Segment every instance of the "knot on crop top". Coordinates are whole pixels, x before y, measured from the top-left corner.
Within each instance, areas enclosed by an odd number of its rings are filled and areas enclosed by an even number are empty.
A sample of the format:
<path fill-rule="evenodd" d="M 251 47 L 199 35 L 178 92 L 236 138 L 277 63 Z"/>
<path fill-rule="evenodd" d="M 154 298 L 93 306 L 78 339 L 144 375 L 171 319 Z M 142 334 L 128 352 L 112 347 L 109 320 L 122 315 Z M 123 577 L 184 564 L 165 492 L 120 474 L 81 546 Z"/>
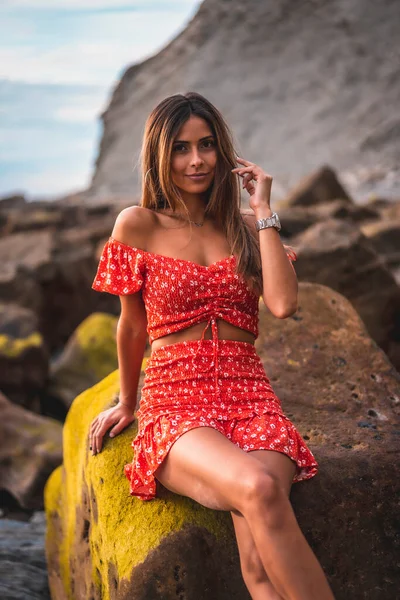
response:
<path fill-rule="evenodd" d="M 147 316 L 147 331 L 150 343 L 158 338 L 183 329 L 199 322 L 207 322 L 202 336 L 211 323 L 214 338 L 216 334 L 216 319 L 223 319 L 231 324 L 249 331 L 258 337 L 259 298 L 248 286 L 244 278 L 235 272 L 236 257 L 231 255 L 208 266 L 201 265 L 189 260 L 175 258 L 149 252 L 126 244 L 110 237 L 103 247 L 96 275 L 92 285 L 93 290 L 108 292 L 117 295 L 127 295 L 141 290 Z M 296 260 L 296 254 L 290 249 L 286 248 L 290 261 Z"/>

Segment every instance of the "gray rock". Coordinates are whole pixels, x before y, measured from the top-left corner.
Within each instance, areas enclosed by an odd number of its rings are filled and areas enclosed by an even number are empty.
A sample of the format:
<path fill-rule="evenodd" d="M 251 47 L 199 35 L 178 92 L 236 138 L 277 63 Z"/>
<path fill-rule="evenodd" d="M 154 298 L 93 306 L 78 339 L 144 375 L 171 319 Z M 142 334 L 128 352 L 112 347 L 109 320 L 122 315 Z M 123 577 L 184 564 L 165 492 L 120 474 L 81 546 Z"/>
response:
<path fill-rule="evenodd" d="M 340 171 L 350 171 L 357 176 L 347 178 L 359 185 L 361 167 L 367 171 L 380 167 L 382 177 L 399 163 L 398 133 L 399 129 L 398 103 L 400 80 L 397 75 L 400 32 L 399 3 L 388 0 L 377 2 L 370 0 L 325 0 L 295 3 L 284 0 L 261 2 L 257 0 L 205 0 L 184 30 L 156 55 L 128 68 L 113 92 L 109 106 L 101 115 L 104 129 L 90 192 L 98 199 L 107 195 L 139 197 L 140 181 L 138 169 L 133 169 L 139 156 L 145 118 L 157 103 L 167 96 L 192 90 L 202 93 L 214 103 L 226 118 L 237 139 L 240 153 L 251 161 L 260 162 L 274 176 L 273 197 L 281 190 L 281 195 L 301 177 L 325 163 Z"/>
<path fill-rule="evenodd" d="M 44 512 L 36 512 L 29 522 L 5 519 L 0 519 L 0 599 L 5 600 L 51 600 L 48 586 L 47 571 L 44 548 L 44 540 L 46 525 Z"/>

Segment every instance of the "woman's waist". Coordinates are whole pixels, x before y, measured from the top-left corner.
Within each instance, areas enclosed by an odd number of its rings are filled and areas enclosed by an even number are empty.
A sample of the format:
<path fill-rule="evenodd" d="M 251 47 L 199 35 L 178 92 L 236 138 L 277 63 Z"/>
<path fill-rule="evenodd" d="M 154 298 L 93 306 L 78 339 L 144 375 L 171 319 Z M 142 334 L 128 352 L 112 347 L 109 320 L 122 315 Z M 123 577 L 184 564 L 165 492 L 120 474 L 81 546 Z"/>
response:
<path fill-rule="evenodd" d="M 158 338 L 152 342 L 151 347 L 152 352 L 166 346 L 178 344 L 185 342 L 194 342 L 203 340 L 212 341 L 213 337 L 212 329 L 207 326 L 209 321 L 205 320 L 195 324 L 164 336 Z M 224 341 L 243 342 L 249 344 L 254 345 L 256 339 L 256 335 L 249 331 L 234 325 L 222 319 L 215 319 L 217 330 L 218 341 Z"/>

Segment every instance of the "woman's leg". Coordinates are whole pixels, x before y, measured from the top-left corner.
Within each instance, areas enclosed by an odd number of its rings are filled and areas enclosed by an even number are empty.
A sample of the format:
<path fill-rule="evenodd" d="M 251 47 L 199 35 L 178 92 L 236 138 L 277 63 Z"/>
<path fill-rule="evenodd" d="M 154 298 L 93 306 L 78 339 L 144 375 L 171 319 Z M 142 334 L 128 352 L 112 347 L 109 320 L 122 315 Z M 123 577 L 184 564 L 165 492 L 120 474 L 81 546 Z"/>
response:
<path fill-rule="evenodd" d="M 322 569 L 299 527 L 289 500 L 280 483 L 279 475 L 281 466 L 268 459 L 268 466 L 230 441 L 221 433 L 210 427 L 198 427 L 183 434 L 172 446 L 163 462 L 155 473 L 155 477 L 167 488 L 176 493 L 190 497 L 207 507 L 221 510 L 238 511 L 246 519 L 264 567 L 274 587 L 284 592 L 283 598 L 290 600 L 330 600 L 334 598 Z"/>
<path fill-rule="evenodd" d="M 246 520 L 243 515 L 236 511 L 231 511 L 240 557 L 241 569 L 243 578 L 251 596 L 252 600 L 284 600 L 285 596 L 280 594 L 272 584 L 266 572 L 255 544 L 253 537 Z M 281 453 L 268 450 L 251 451 L 251 455 L 264 464 L 268 465 L 272 459 L 276 464 L 276 471 L 279 475 L 280 482 L 287 496 L 289 497 L 294 474 L 296 470 L 296 464 L 288 457 Z"/>
<path fill-rule="evenodd" d="M 231 511 L 232 518 L 235 530 L 235 533 L 239 551 L 242 576 L 252 600 L 284 600 L 284 596 L 279 594 L 271 582 L 261 561 L 259 553 L 254 542 L 253 537 L 245 518 L 239 512 Z"/>

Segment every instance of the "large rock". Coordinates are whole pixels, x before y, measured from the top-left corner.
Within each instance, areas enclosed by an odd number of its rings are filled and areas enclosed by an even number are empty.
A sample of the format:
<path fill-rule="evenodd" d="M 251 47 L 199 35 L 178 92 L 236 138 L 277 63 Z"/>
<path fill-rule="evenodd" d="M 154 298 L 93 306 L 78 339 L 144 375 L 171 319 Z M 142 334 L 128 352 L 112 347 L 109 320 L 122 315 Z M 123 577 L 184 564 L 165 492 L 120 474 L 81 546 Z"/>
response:
<path fill-rule="evenodd" d="M 0 519 L 0 596 L 2 600 L 50 600 L 44 544 L 45 536 L 45 512 L 36 512 L 28 523 L 11 519 Z"/>
<path fill-rule="evenodd" d="M 262 305 L 260 315 L 260 334 L 257 347 L 273 386 L 281 400 L 286 413 L 301 431 L 319 463 L 319 473 L 311 480 L 292 487 L 291 500 L 302 529 L 320 560 L 333 586 L 336 600 L 394 600 L 398 597 L 399 577 L 396 562 L 398 547 L 398 512 L 397 501 L 400 491 L 396 462 L 400 447 L 400 377 L 385 355 L 370 338 L 361 320 L 344 297 L 325 286 L 301 283 L 298 310 L 295 315 L 282 321 L 273 318 Z"/>
<path fill-rule="evenodd" d="M 363 224 L 360 228 L 362 232 L 368 239 L 377 252 L 384 257 L 385 263 L 394 275 L 400 267 L 400 211 L 397 219 L 388 219 L 376 220 L 369 223 Z M 400 279 L 396 281 L 400 285 Z"/>
<path fill-rule="evenodd" d="M 104 130 L 91 187 L 94 197 L 128 194 L 140 198 L 140 178 L 137 168 L 131 169 L 139 157 L 145 119 L 156 104 L 168 95 L 194 90 L 204 94 L 221 110 L 234 132 L 243 157 L 263 166 L 274 176 L 273 195 L 285 196 L 285 185 L 291 186 L 301 177 L 326 163 L 342 173 L 357 164 L 395 166 L 399 164 L 398 125 L 398 102 L 400 87 L 395 56 L 396 41 L 400 38 L 400 24 L 398 4 L 392 1 L 328 0 L 294 3 L 287 0 L 264 2 L 257 0 L 205 0 L 184 30 L 154 56 L 129 67 L 113 90 L 109 106 L 101 115 Z"/>
<path fill-rule="evenodd" d="M 94 310 L 111 310 L 117 315 L 119 301 L 118 297 L 102 298 L 91 289 L 98 262 L 96 251 L 98 242 L 108 236 L 112 228 L 112 222 L 116 219 L 110 214 L 92 216 L 91 222 L 74 229 L 67 229 L 57 234 L 51 230 L 20 232 L 0 238 L 0 254 L 2 258 L 0 269 L 0 301 L 17 304 L 32 309 L 38 318 L 38 328 L 51 353 L 58 351 L 66 342 L 78 325 Z"/>
<path fill-rule="evenodd" d="M 298 259 L 295 266 L 299 280 L 321 283 L 338 291 L 351 301 L 366 325 L 371 336 L 388 355 L 396 367 L 400 369 L 400 290 L 393 276 L 368 240 L 361 232 L 357 226 L 346 221 L 337 219 L 331 219 L 315 224 L 300 234 L 291 238 L 290 242 L 298 254 Z"/>
<path fill-rule="evenodd" d="M 40 397 L 47 383 L 49 355 L 47 348 L 41 335 L 38 330 L 38 319 L 34 312 L 29 309 L 12 304 L 6 304 L 0 303 L 0 388 L 7 397 L 14 402 L 36 412 L 41 412 Z"/>
<path fill-rule="evenodd" d="M 352 200 L 343 186 L 340 182 L 334 170 L 327 166 L 323 166 L 312 174 L 308 174 L 302 179 L 290 193 L 285 200 L 285 205 L 290 206 L 299 206 L 306 207 L 320 204 L 324 204 L 330 201 L 340 200 L 343 202 L 351 204 Z"/>
<path fill-rule="evenodd" d="M 64 463 L 50 476 L 45 489 L 45 503 L 48 522 L 46 544 L 50 587 L 53 600 L 90 598 L 94 600 L 141 600 L 185 598 L 189 600 L 229 599 L 242 600 L 249 598 L 240 574 L 239 559 L 229 513 L 209 510 L 189 499 L 171 493 L 160 485 L 157 500 L 146 502 L 129 496 L 129 483 L 123 472 L 123 465 L 132 461 L 131 438 L 136 435 L 137 423 L 128 428 L 113 440 L 105 438 L 104 448 L 100 454 L 92 457 L 88 448 L 88 430 L 90 422 L 102 410 L 112 405 L 119 390 L 117 370 L 99 383 L 76 398 L 68 414 L 64 428 Z"/>
<path fill-rule="evenodd" d="M 0 447 L 0 489 L 6 491 L 14 497 L 22 508 L 31 509 L 43 509 L 43 493 L 44 485 L 50 474 L 62 461 L 62 425 L 55 420 L 32 413 L 8 401 L 0 391 L 0 437 L 2 441 Z"/>
<path fill-rule="evenodd" d="M 400 485 L 393 472 L 393 458 L 398 450 L 398 416 L 400 401 L 400 377 L 384 354 L 369 337 L 362 322 L 349 302 L 333 290 L 320 285 L 300 283 L 299 309 L 293 317 L 283 320 L 275 319 L 261 303 L 258 349 L 270 378 L 287 414 L 306 438 L 321 468 L 315 479 L 293 485 L 291 498 L 302 529 L 322 564 L 334 588 L 336 600 L 378 600 L 394 598 L 397 590 L 394 554 L 396 547 L 395 519 L 397 512 L 396 500 Z M 129 485 L 123 473 L 123 465 L 132 459 L 130 443 L 137 430 L 135 423 L 112 440 L 105 438 L 104 450 L 96 456 L 90 456 L 88 448 L 88 427 L 93 418 L 103 409 L 112 405 L 119 390 L 118 376 L 117 371 L 76 398 L 68 414 L 64 429 L 64 463 L 50 476 L 45 489 L 45 503 L 48 522 L 46 545 L 51 593 L 54 599 L 170 600 L 183 597 L 187 600 L 221 600 L 227 598 L 248 599 L 241 577 L 234 533 L 229 513 L 207 509 L 187 498 L 173 494 L 158 483 L 158 498 L 148 502 L 129 496 Z"/>
<path fill-rule="evenodd" d="M 368 223 L 379 218 L 379 212 L 367 205 L 361 205 L 339 199 L 337 200 L 330 200 L 306 206 L 286 206 L 283 202 L 278 208 L 281 224 L 282 224 L 281 235 L 285 237 L 289 238 L 300 233 L 312 225 L 320 221 L 324 221 L 331 218 L 344 219 L 356 223 Z"/>
<path fill-rule="evenodd" d="M 94 313 L 81 323 L 67 343 L 63 351 L 51 366 L 48 390 L 48 394 L 62 402 L 65 407 L 69 408 L 74 398 L 83 391 L 105 377 L 118 367 L 116 336 L 117 318 L 111 315 L 100 313 Z"/>

